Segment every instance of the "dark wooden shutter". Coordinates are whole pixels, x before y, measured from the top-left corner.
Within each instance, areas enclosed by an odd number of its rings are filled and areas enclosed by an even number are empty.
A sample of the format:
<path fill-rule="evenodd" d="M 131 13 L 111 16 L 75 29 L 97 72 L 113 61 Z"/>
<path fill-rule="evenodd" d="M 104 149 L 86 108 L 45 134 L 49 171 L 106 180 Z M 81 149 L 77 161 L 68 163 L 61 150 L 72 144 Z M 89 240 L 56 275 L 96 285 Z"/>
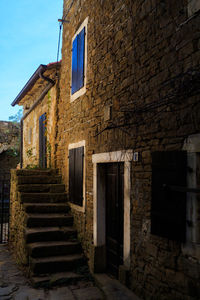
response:
<path fill-rule="evenodd" d="M 69 149 L 69 200 L 70 202 L 74 202 L 75 192 L 74 193 L 75 189 L 75 183 L 74 185 L 75 179 L 74 180 L 75 176 L 75 149 L 71 149 L 70 151 Z"/>
<path fill-rule="evenodd" d="M 84 86 L 84 68 L 85 48 L 85 27 L 84 27 L 81 32 L 77 35 L 73 42 L 72 49 L 72 94 L 73 94 L 77 91 Z"/>
<path fill-rule="evenodd" d="M 69 150 L 69 190 L 70 202 L 71 202 L 77 205 L 82 206 L 83 202 L 83 163 L 84 151 L 84 147 L 79 147 L 81 148 L 77 148 Z"/>
<path fill-rule="evenodd" d="M 83 163 L 84 147 L 80 147 L 75 149 L 75 185 L 76 189 L 75 204 L 82 206 L 83 202 Z"/>
<path fill-rule="evenodd" d="M 45 113 L 39 117 L 39 161 L 40 167 L 45 168 L 46 168 L 47 164 L 46 151 L 46 118 L 46 113 Z"/>
<path fill-rule="evenodd" d="M 151 233 L 160 236 L 165 237 L 169 239 L 180 241 L 185 241 L 186 231 L 186 193 L 175 191 L 169 188 L 173 186 L 187 187 L 187 152 L 183 151 L 170 151 L 168 152 L 156 152 L 152 153 L 152 193 L 151 216 Z"/>

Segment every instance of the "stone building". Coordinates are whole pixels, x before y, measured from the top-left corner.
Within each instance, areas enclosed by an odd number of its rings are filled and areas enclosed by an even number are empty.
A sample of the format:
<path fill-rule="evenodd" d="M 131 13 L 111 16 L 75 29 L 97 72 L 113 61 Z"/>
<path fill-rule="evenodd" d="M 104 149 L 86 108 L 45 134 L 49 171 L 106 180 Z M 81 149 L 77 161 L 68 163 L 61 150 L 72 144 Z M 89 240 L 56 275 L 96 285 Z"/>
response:
<path fill-rule="evenodd" d="M 21 167 L 35 168 L 40 166 L 42 168 L 51 167 L 52 157 L 54 151 L 55 139 L 55 132 L 56 112 L 55 108 L 58 95 L 58 88 L 55 84 L 57 80 L 57 76 L 60 67 L 60 63 L 51 63 L 47 65 L 40 65 L 20 92 L 12 103 L 12 106 L 19 105 L 23 105 L 23 116 L 21 120 L 22 134 L 22 138 Z"/>
<path fill-rule="evenodd" d="M 94 272 L 106 272 L 113 275 L 133 290 L 143 299 L 200 299 L 200 236 L 199 195 L 200 139 L 200 109 L 199 94 L 200 72 L 200 29 L 199 1 L 188 0 L 168 1 L 112 1 L 105 0 L 97 1 L 75 1 L 65 0 L 63 16 L 63 34 L 62 59 L 59 80 L 59 93 L 56 98 L 53 117 L 52 166 L 59 170 L 69 196 L 69 202 L 85 253 L 89 260 L 90 269 Z M 24 140 L 29 138 L 25 133 Z M 25 166 L 29 163 L 28 157 Z"/>

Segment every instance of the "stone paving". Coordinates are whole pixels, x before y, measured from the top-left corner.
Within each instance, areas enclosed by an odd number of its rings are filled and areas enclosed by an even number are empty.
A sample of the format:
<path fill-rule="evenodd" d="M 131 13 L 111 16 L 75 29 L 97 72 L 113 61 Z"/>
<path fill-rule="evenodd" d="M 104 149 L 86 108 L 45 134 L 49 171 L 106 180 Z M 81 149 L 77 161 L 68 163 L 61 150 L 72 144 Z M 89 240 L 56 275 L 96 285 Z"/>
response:
<path fill-rule="evenodd" d="M 36 289 L 31 286 L 28 280 L 24 277 L 22 273 L 18 268 L 11 255 L 8 249 L 7 245 L 0 245 L 0 299 L 3 300 L 58 300 L 99 300 L 106 299 L 105 295 L 102 292 L 98 287 L 96 287 L 93 281 L 86 280 L 84 281 L 79 281 L 76 285 L 72 285 L 60 287 L 56 287 L 51 289 Z"/>

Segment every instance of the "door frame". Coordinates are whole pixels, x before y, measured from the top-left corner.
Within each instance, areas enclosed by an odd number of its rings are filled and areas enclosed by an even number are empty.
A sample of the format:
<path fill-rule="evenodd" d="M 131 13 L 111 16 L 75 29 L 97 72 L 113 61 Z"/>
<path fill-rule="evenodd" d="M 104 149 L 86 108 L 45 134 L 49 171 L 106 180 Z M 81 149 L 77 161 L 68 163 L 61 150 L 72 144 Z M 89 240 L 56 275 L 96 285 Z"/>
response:
<path fill-rule="evenodd" d="M 124 162 L 124 231 L 123 254 L 124 265 L 126 268 L 130 268 L 130 201 L 131 179 L 131 161 L 133 161 L 133 150 L 123 150 L 121 151 L 102 153 L 92 155 L 93 169 L 93 236 L 94 248 L 105 248 L 106 244 L 106 213 L 105 192 L 104 173 L 101 164 L 105 163 L 120 162 Z M 105 257 L 101 260 L 106 262 L 105 252 L 104 250 L 101 254 Z M 95 256 L 94 258 L 94 265 L 95 263 Z"/>

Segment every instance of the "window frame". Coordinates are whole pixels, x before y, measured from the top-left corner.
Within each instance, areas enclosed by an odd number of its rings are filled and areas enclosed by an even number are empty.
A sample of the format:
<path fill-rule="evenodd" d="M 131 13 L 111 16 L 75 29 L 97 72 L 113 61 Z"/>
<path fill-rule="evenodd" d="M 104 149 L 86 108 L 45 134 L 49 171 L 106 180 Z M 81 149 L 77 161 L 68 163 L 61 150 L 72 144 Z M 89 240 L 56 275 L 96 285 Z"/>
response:
<path fill-rule="evenodd" d="M 84 83 L 83 87 L 78 90 L 73 94 L 72 93 L 72 64 L 73 48 L 71 51 L 71 78 L 70 95 L 70 102 L 72 102 L 78 98 L 86 93 L 86 89 L 87 75 L 87 31 L 88 21 L 88 17 L 87 17 L 76 32 L 72 39 L 72 46 L 70 47 L 73 47 L 73 43 L 76 38 L 78 35 L 83 29 L 85 26 L 85 40 L 84 57 Z"/>
<path fill-rule="evenodd" d="M 188 172 L 188 178 L 187 176 L 188 186 L 190 188 L 198 188 L 197 181 L 198 180 L 197 175 L 197 160 L 199 155 L 200 157 L 200 134 L 196 134 L 188 136 L 185 140 L 184 144 L 182 149 L 186 151 L 187 151 L 188 161 L 188 165 L 190 172 Z M 196 226 L 192 228 L 188 222 L 186 229 L 186 242 L 182 244 L 182 251 L 184 255 L 190 255 L 198 259 L 199 261 L 200 257 L 200 244 L 198 240 L 196 240 L 196 230 L 198 230 Z M 191 221 L 192 223 L 195 222 L 198 216 L 197 213 L 197 207 L 195 207 L 195 202 L 199 201 L 196 199 L 198 194 L 192 193 L 188 193 L 187 196 L 187 220 Z M 190 169 L 194 169 L 192 173 Z M 191 212 L 195 210 L 195 214 Z"/>

